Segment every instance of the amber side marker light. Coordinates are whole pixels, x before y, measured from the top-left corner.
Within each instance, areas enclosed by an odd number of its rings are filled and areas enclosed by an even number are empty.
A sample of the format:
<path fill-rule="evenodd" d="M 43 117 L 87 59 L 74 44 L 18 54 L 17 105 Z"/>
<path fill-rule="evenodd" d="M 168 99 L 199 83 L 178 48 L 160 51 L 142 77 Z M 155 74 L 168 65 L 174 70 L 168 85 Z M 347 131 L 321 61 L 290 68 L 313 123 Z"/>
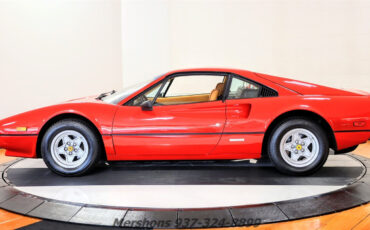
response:
<path fill-rule="evenodd" d="M 27 127 L 16 127 L 16 131 L 27 131 Z"/>

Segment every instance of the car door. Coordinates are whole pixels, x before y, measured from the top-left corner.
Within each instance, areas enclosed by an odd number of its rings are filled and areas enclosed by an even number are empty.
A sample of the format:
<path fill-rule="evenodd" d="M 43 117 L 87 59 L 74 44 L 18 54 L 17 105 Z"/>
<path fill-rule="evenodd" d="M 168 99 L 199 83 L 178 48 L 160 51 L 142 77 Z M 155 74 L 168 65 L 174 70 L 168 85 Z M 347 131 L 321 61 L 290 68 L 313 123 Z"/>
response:
<path fill-rule="evenodd" d="M 256 106 L 260 108 L 264 100 L 261 96 L 261 91 L 264 86 L 242 77 L 233 76 L 230 81 L 226 95 L 226 122 L 223 134 L 218 145 L 211 154 L 214 158 L 221 159 L 236 159 L 255 158 L 260 157 L 264 135 L 264 130 L 261 129 L 261 120 L 251 119 L 251 112 L 255 112 Z"/>
<path fill-rule="evenodd" d="M 119 107 L 115 116 L 113 127 L 113 138 L 116 155 L 117 160 L 176 160 L 207 159 L 210 153 L 215 147 L 220 139 L 226 120 L 226 108 L 225 104 L 221 99 L 223 88 L 221 93 L 216 88 L 225 81 L 225 77 L 221 75 L 197 75 L 189 74 L 191 75 L 170 76 L 157 85 L 143 92 L 126 104 Z M 153 105 L 151 110 L 145 112 L 140 105 L 145 101 L 150 101 Z"/>

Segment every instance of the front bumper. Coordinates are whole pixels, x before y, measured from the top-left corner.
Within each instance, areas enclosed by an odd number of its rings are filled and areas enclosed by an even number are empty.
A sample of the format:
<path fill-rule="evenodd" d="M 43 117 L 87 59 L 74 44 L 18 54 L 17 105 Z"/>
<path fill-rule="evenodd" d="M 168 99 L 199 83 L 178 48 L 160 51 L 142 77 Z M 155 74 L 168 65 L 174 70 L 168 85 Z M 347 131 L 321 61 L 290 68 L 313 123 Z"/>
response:
<path fill-rule="evenodd" d="M 13 135 L 1 134 L 0 137 L 0 148 L 2 148 L 6 149 L 6 151 L 5 155 L 7 156 L 20 157 L 35 158 L 36 156 L 37 135 Z"/>

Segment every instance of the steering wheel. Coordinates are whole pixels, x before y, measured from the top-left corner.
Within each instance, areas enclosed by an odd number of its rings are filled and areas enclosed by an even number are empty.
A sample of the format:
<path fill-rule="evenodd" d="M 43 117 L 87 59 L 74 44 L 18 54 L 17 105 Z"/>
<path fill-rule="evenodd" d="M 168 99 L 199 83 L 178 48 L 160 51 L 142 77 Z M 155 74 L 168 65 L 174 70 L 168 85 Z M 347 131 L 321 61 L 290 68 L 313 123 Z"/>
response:
<path fill-rule="evenodd" d="M 148 100 L 148 99 L 145 95 L 141 95 L 141 96 L 136 99 L 135 98 L 134 105 L 140 105 L 144 102 Z"/>
<path fill-rule="evenodd" d="M 140 105 L 144 102 L 146 101 L 150 101 L 149 100 L 144 94 L 142 95 L 138 98 L 136 99 L 139 101 L 135 102 Z M 156 102 L 152 105 L 164 105 L 164 104 Z"/>

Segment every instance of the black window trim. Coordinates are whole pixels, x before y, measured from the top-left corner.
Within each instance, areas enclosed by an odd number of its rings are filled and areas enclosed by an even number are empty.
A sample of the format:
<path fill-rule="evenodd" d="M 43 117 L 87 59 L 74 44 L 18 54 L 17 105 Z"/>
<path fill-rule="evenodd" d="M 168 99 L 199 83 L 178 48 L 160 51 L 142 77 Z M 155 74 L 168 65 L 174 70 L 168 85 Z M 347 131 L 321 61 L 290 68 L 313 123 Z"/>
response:
<path fill-rule="evenodd" d="M 174 80 L 174 78 L 170 78 L 169 81 L 170 81 L 163 95 L 163 97 L 165 97 Z"/>
<path fill-rule="evenodd" d="M 132 106 L 134 105 L 129 105 L 132 101 L 136 100 L 141 95 L 146 92 L 152 89 L 160 84 L 162 84 L 162 85 L 158 91 L 153 99 L 152 104 L 154 106 L 155 102 L 163 88 L 167 82 L 167 81 L 172 79 L 176 77 L 183 76 L 205 75 L 211 75 L 229 77 L 230 73 L 225 72 L 209 71 L 190 71 L 188 72 L 184 72 L 174 73 L 165 77 L 165 78 L 158 82 L 152 86 L 144 90 L 131 99 L 122 105 L 125 106 Z M 194 102 L 190 103 L 174 104 L 172 106 L 175 105 L 195 104 L 196 103 L 209 103 L 207 102 Z M 172 105 L 160 105 L 163 106 L 170 106 Z M 225 86 L 223 93 L 225 92 L 226 88 Z M 139 106 L 141 105 L 137 105 L 135 106 Z M 228 78 L 227 77 L 227 79 L 228 82 Z"/>
<path fill-rule="evenodd" d="M 260 95 L 263 87 L 267 88 L 276 92 L 276 97 L 279 95 L 277 90 L 265 85 L 250 79 L 246 77 L 241 76 L 237 74 L 229 72 L 207 71 L 189 71 L 185 72 L 180 72 L 171 74 L 167 76 L 163 79 L 150 87 L 144 90 L 128 101 L 121 106 L 134 106 L 128 104 L 135 100 L 139 97 L 139 96 L 148 91 L 152 89 L 160 84 L 163 84 L 158 91 L 153 99 L 152 104 L 153 106 L 163 88 L 168 80 L 174 79 L 176 77 L 183 76 L 206 75 L 214 75 L 227 77 L 226 84 L 223 90 L 223 96 L 221 100 L 224 102 L 228 100 L 255 99 L 253 98 L 242 98 L 228 99 L 228 97 L 230 90 L 232 78 L 236 78 L 244 81 L 248 81 L 259 86 L 260 86 L 259 92 L 259 96 L 254 98 L 264 98 Z M 209 103 L 207 102 L 191 102 L 193 103 L 172 104 L 175 105 L 180 105 L 200 103 Z M 165 94 L 173 82 L 171 81 L 169 86 L 167 88 Z M 169 105 L 160 105 L 163 106 L 171 106 Z M 135 106 L 140 106 L 139 104 Z"/>
<path fill-rule="evenodd" d="M 227 90 L 225 94 L 224 95 L 223 101 L 226 100 L 234 100 L 249 99 L 262 98 L 266 98 L 260 95 L 263 88 L 264 87 L 274 91 L 275 92 L 277 96 L 273 96 L 276 97 L 278 97 L 279 96 L 278 91 L 270 87 L 255 81 L 245 77 L 241 76 L 237 74 L 231 73 L 229 78 L 226 80 L 228 81 L 226 86 L 227 88 Z M 233 78 L 235 78 L 239 79 L 243 81 L 248 81 L 253 84 L 257 85 L 259 88 L 258 97 L 248 98 L 228 98 L 230 92 L 231 84 Z"/>

